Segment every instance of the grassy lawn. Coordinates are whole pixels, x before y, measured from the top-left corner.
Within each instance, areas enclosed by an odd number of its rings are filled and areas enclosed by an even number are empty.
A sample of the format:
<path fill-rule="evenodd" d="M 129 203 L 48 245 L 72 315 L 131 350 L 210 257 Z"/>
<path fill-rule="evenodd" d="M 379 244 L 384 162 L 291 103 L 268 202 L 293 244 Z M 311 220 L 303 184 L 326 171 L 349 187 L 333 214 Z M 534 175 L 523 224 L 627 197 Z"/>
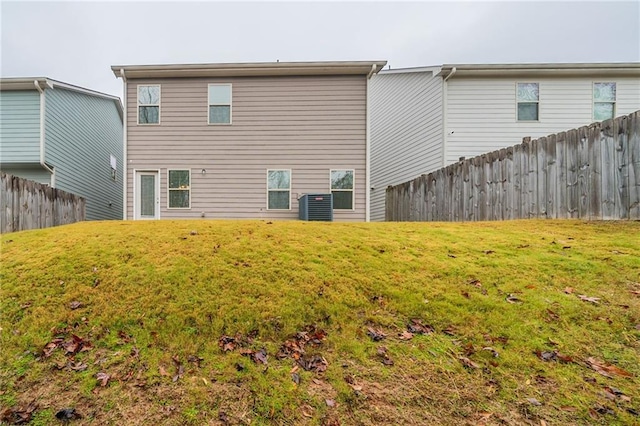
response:
<path fill-rule="evenodd" d="M 8 423 L 22 418 L 38 425 L 61 424 L 55 415 L 73 417 L 72 424 L 309 424 L 336 425 L 421 424 L 429 425 L 526 424 L 530 425 L 640 424 L 640 222 L 517 221 L 500 223 L 398 223 L 356 224 L 248 221 L 157 221 L 153 222 L 97 222 L 2 235 L 0 305 L 0 417 Z"/>

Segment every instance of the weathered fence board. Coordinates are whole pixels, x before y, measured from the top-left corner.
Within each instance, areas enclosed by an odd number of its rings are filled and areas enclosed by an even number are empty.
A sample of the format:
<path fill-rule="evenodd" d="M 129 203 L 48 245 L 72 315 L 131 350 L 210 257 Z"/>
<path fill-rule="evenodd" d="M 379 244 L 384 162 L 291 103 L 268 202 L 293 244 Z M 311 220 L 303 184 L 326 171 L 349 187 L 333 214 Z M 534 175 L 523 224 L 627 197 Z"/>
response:
<path fill-rule="evenodd" d="M 532 140 L 524 137 L 521 144 L 461 161 L 408 182 L 387 188 L 386 199 L 386 219 L 390 221 L 462 221 L 501 220 L 527 218 L 546 218 L 619 219 L 640 220 L 640 110 L 629 115 Z"/>
<path fill-rule="evenodd" d="M 85 220 L 85 199 L 76 195 L 35 182 L 7 174 L 1 172 L 0 181 L 0 201 L 1 205 L 0 224 L 0 232 L 5 233 L 33 229 L 38 229 L 67 224 Z"/>

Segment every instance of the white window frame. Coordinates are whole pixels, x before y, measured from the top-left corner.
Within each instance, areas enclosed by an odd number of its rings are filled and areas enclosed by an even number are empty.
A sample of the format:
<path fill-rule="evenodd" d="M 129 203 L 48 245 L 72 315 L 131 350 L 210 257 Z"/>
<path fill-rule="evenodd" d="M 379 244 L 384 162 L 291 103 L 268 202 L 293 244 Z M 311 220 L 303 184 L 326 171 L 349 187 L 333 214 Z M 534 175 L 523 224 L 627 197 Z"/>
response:
<path fill-rule="evenodd" d="M 517 81 L 515 84 L 515 97 L 516 101 L 515 106 L 515 117 L 517 123 L 533 123 L 540 122 L 541 110 L 540 106 L 541 102 L 540 97 L 541 99 L 541 94 L 540 89 L 541 87 L 540 82 L 530 81 Z M 537 120 L 520 120 L 518 116 L 518 107 L 520 103 L 534 103 L 530 101 L 520 101 L 518 98 L 518 84 L 538 84 L 538 90 L 537 111 Z"/>
<path fill-rule="evenodd" d="M 356 178 L 355 169 L 342 168 L 340 169 L 329 169 L 329 189 L 331 194 L 334 191 L 345 192 L 352 191 L 352 209 L 342 209 L 340 208 L 336 209 L 334 204 L 333 210 L 344 211 L 355 211 L 355 198 Z M 353 178 L 353 188 L 349 190 L 345 189 L 332 189 L 332 171 L 348 171 L 352 172 Z"/>
<path fill-rule="evenodd" d="M 192 177 L 191 168 L 175 168 L 167 169 L 167 210 L 187 210 L 191 209 L 192 193 Z M 171 171 L 188 171 L 189 175 L 189 189 L 188 187 L 189 195 L 189 207 L 170 207 L 170 191 L 185 191 L 185 189 L 175 188 L 170 188 L 170 180 L 169 175 Z"/>
<path fill-rule="evenodd" d="M 221 125 L 226 126 L 233 124 L 233 88 L 231 83 L 210 83 L 207 87 L 207 121 L 208 125 L 217 126 Z M 209 96 L 209 88 L 212 86 L 229 86 L 229 104 L 211 103 Z M 229 105 L 230 114 L 229 119 L 229 123 L 210 123 L 210 106 L 225 106 Z"/>
<path fill-rule="evenodd" d="M 595 118 L 595 106 L 596 102 L 595 97 L 595 84 L 615 84 L 615 98 L 613 102 L 597 102 L 600 103 L 613 103 L 613 115 L 612 119 L 616 117 L 616 113 L 618 88 L 617 81 L 593 81 L 591 86 L 592 90 L 592 121 L 604 121 Z"/>
<path fill-rule="evenodd" d="M 266 211 L 290 211 L 292 208 L 291 196 L 292 192 L 291 190 L 292 186 L 292 169 L 277 168 L 279 169 L 267 169 L 266 174 Z M 289 174 L 289 186 L 288 190 L 289 194 L 289 209 L 269 209 L 269 192 L 283 192 L 286 190 L 280 189 L 269 189 L 269 171 L 287 171 Z"/>
<path fill-rule="evenodd" d="M 136 106 L 137 124 L 140 125 L 145 126 L 149 125 L 152 126 L 156 125 L 160 125 L 161 121 L 161 100 L 162 96 L 161 91 L 161 84 L 138 84 L 136 87 Z M 158 87 L 158 93 L 159 97 L 158 100 L 158 104 L 140 104 L 139 95 L 139 87 Z M 139 112 L 141 106 L 158 106 L 158 123 L 140 123 L 139 118 Z"/>

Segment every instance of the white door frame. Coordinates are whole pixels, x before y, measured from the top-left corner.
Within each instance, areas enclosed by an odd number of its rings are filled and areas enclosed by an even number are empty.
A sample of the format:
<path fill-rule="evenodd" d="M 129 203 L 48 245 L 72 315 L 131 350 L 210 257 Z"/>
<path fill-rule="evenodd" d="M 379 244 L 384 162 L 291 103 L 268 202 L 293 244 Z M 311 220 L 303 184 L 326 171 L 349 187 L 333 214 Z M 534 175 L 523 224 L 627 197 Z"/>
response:
<path fill-rule="evenodd" d="M 133 219 L 136 220 L 149 220 L 160 219 L 160 169 L 147 169 L 139 170 L 133 169 Z M 137 205 L 140 187 L 139 185 L 140 181 L 140 176 L 146 174 L 155 175 L 156 185 L 155 191 L 156 193 L 155 214 L 154 218 L 142 218 L 140 215 L 140 206 Z"/>

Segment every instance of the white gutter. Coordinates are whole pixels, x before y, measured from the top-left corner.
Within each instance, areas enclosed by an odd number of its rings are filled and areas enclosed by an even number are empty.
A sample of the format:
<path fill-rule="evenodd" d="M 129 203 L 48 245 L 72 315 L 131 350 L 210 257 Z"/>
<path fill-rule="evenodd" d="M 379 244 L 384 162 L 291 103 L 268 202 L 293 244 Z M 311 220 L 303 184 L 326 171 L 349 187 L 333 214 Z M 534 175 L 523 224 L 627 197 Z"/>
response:
<path fill-rule="evenodd" d="M 446 158 L 447 152 L 448 134 L 447 119 L 448 97 L 448 87 L 447 83 L 448 79 L 452 77 L 456 73 L 457 69 L 456 67 L 453 67 L 450 72 L 443 80 L 443 110 L 442 114 L 443 118 L 443 133 L 442 156 L 442 167 L 446 167 Z"/>
<path fill-rule="evenodd" d="M 55 170 L 48 166 L 45 161 L 45 92 L 43 88 L 39 84 L 38 80 L 34 80 L 34 84 L 40 96 L 40 165 L 51 174 L 50 185 L 52 188 L 55 187 Z M 51 86 L 49 82 L 47 85 Z"/>
<path fill-rule="evenodd" d="M 371 78 L 376 71 L 377 65 L 373 63 L 371 70 L 367 76 L 366 85 L 366 127 L 365 164 L 365 221 L 370 222 L 370 195 L 371 191 L 370 184 L 370 159 L 371 153 L 370 142 L 370 91 L 369 87 Z"/>
<path fill-rule="evenodd" d="M 123 162 L 123 220 L 127 220 L 127 180 L 128 176 L 127 157 L 127 113 L 126 115 L 127 107 L 127 82 L 124 69 L 120 68 L 120 75 L 123 80 L 123 104 L 124 104 L 123 108 L 124 112 L 123 121 L 123 156 L 122 154 Z"/>

